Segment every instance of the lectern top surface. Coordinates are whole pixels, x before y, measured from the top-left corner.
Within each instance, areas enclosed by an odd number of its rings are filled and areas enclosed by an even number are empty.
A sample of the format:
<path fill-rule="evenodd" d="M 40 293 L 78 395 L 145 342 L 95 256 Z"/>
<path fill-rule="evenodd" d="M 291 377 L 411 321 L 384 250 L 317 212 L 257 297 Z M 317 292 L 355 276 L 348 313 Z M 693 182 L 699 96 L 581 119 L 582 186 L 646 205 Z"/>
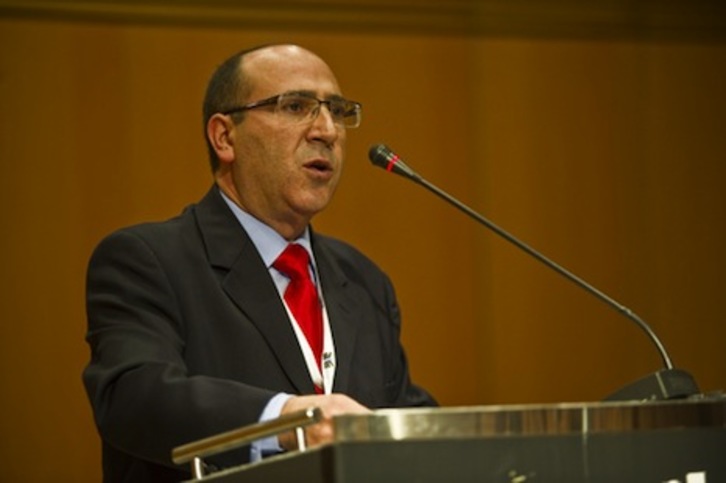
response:
<path fill-rule="evenodd" d="M 588 434 L 609 432 L 636 431 L 677 428 L 718 427 L 726 428 L 726 399 L 721 398 L 649 402 L 562 403 L 558 404 L 485 406 L 441 408 L 426 408 L 377 410 L 370 414 L 341 416 L 335 418 L 335 438 L 336 442 L 351 441 L 380 441 L 414 439 L 468 438 L 487 436 L 512 436 L 553 435 L 577 433 Z"/>

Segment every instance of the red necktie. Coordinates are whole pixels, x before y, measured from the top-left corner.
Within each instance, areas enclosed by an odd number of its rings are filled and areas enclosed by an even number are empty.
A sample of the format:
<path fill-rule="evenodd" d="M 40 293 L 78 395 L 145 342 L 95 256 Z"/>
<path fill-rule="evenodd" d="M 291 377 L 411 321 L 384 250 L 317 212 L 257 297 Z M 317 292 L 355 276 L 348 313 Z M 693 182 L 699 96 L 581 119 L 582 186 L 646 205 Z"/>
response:
<path fill-rule="evenodd" d="M 316 288 L 310 276 L 309 265 L 309 256 L 307 250 L 299 244 L 289 244 L 279 257 L 273 262 L 273 267 L 287 276 L 290 280 L 284 294 L 284 299 L 304 334 L 313 353 L 319 368 L 320 367 L 323 344 L 323 328 L 321 307 Z"/>

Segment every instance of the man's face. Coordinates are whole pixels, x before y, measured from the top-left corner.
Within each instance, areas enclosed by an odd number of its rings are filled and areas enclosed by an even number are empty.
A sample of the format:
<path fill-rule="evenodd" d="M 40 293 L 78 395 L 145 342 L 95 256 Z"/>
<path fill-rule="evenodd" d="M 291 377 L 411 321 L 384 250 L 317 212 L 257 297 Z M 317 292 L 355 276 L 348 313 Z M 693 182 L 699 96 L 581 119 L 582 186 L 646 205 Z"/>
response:
<path fill-rule="evenodd" d="M 321 107 L 318 116 L 313 120 L 295 124 L 275 113 L 274 106 L 246 111 L 243 120 L 235 127 L 235 157 L 232 174 L 240 204 L 249 213 L 274 227 L 278 225 L 305 226 L 312 216 L 327 206 L 337 186 L 342 171 L 346 132 L 344 127 L 334 124 L 326 107 Z M 276 46 L 251 53 L 244 58 L 242 67 L 252 87 L 248 98 L 241 101 L 246 104 L 291 91 L 306 91 L 323 100 L 341 93 L 334 75 L 326 64 L 314 54 L 294 46 Z"/>

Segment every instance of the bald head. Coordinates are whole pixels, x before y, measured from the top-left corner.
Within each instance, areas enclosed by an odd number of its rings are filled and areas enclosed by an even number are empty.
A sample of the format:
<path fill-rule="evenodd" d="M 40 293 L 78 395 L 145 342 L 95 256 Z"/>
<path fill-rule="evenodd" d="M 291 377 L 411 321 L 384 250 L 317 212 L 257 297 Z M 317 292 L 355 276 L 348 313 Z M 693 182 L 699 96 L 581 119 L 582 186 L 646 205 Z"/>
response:
<path fill-rule="evenodd" d="M 334 79 L 335 77 L 328 65 L 318 56 L 312 52 L 296 45 L 274 45 L 251 51 L 244 55 L 243 60 L 239 65 L 241 69 L 241 75 L 249 87 L 260 87 L 261 82 L 275 84 L 282 80 L 281 75 L 290 78 L 295 78 L 312 68 L 316 69 Z"/>

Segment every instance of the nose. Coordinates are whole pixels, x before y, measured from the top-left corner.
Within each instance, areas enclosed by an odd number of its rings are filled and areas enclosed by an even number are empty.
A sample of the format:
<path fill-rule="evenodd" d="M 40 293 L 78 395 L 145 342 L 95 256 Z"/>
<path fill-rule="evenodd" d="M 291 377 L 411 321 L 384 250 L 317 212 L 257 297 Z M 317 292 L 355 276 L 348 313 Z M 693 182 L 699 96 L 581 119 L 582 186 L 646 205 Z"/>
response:
<path fill-rule="evenodd" d="M 318 140 L 323 142 L 327 145 L 333 144 L 339 138 L 342 127 L 340 127 L 335 123 L 327 105 L 321 104 L 318 108 L 316 115 L 309 131 L 309 137 L 314 140 Z"/>

